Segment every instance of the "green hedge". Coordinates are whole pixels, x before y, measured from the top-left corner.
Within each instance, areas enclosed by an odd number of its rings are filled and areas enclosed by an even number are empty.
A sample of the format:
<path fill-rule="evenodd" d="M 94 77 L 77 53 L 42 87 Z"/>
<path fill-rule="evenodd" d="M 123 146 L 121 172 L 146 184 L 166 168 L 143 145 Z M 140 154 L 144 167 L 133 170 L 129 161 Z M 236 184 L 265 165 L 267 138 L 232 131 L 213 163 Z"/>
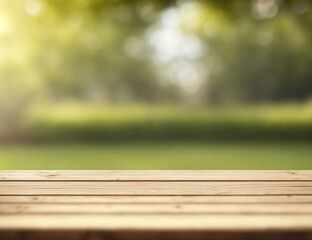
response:
<path fill-rule="evenodd" d="M 220 140 L 312 140 L 312 102 L 300 105 L 296 104 L 249 106 L 243 106 L 215 108 L 149 105 L 115 105 L 93 104 L 76 104 L 48 105 L 39 107 L 29 113 L 25 126 L 26 130 L 32 138 L 42 140 L 65 141 L 69 140 L 86 141 L 113 141 L 152 140 L 166 141 L 175 140 L 197 141 Z"/>

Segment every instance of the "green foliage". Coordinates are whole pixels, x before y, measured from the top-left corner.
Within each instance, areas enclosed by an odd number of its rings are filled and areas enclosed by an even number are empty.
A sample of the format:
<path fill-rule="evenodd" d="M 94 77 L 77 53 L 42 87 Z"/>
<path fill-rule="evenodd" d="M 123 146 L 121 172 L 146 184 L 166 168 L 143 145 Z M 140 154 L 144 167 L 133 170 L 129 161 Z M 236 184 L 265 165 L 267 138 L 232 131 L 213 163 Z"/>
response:
<path fill-rule="evenodd" d="M 251 140 L 312 140 L 312 104 L 304 105 L 291 104 L 287 105 L 278 105 L 212 108 L 188 108 L 175 106 L 143 105 L 106 105 L 100 104 L 96 105 L 64 104 L 57 106 L 50 105 L 38 108 L 29 115 L 25 126 L 31 137 L 48 141 L 66 141 L 70 140 L 77 141 L 132 141 L 136 140 L 165 141 L 177 140 L 184 141 Z"/>
<path fill-rule="evenodd" d="M 192 96 L 200 103 L 214 103 L 251 101 L 256 102 L 270 100 L 307 99 L 311 94 L 311 63 L 312 19 L 309 1 L 303 0 L 266 1 L 260 9 L 267 9 L 266 12 L 257 15 L 257 5 L 264 1 L 232 0 L 181 1 L 151 0 L 128 1 L 122 0 L 73 0 L 64 2 L 59 0 L 0 1 L 0 49 L 1 53 L 0 68 L 0 93 L 10 91 L 10 99 L 18 99 L 20 103 L 39 101 L 45 98 L 52 99 L 74 98 L 119 101 L 135 100 L 144 101 L 188 101 L 188 95 L 178 85 L 168 81 L 163 73 L 167 66 L 161 67 L 154 63 L 155 54 L 146 36 L 160 20 L 163 13 L 169 9 L 184 9 L 184 15 L 191 14 L 181 24 L 181 28 L 200 41 L 204 52 L 203 57 L 189 62 L 202 66 L 207 72 L 202 76 L 200 88 Z M 184 58 L 178 61 L 190 61 Z"/>
<path fill-rule="evenodd" d="M 262 1 L 258 0 L 219 0 L 191 1 L 141 0 L 137 1 L 115 0 L 73 0 L 69 1 L 53 0 L 0 1 L 0 136 L 5 132 L 15 131 L 28 107 L 46 100 L 62 102 L 71 99 L 100 102 L 122 102 L 135 101 L 153 103 L 194 103 L 198 105 L 295 100 L 304 100 L 311 97 L 312 89 L 312 44 L 312 18 L 311 3 L 307 0 Z M 184 36 L 181 41 L 186 43 L 175 50 L 175 55 L 170 63 L 159 63 L 159 59 L 175 46 L 161 52 L 157 51 L 150 38 L 151 33 L 160 34 L 156 30 L 160 23 L 170 26 L 176 24 L 171 33 L 160 45 L 173 42 L 175 37 Z M 164 118 L 161 122 L 167 128 L 159 128 L 160 136 L 174 135 L 173 128 L 178 130 L 193 121 L 181 117 L 183 123 L 174 124 L 174 119 Z M 191 39 L 190 44 L 198 45 L 200 54 L 178 55 L 189 47 L 187 39 Z M 107 130 L 104 126 L 101 134 L 115 139 L 114 125 Z M 208 127 L 199 120 L 193 131 L 206 138 L 197 125 Z M 131 129 L 133 135 L 140 128 L 134 122 Z M 212 129 L 218 129 L 219 119 L 213 125 Z M 144 129 L 149 129 L 149 121 Z M 185 85 L 181 83 L 181 75 Z M 102 122 L 98 126 L 102 130 Z"/>
<path fill-rule="evenodd" d="M 140 37 L 151 22 L 165 6 L 164 2 L 158 1 L 148 1 L 136 4 L 124 1 L 80 1 L 76 0 L 70 1 L 51 1 L 30 0 L 24 1 L 1 2 L 0 16 L 4 19 L 7 29 L 2 33 L 5 37 L 0 40 L 0 44 L 6 46 L 5 62 L 0 64 L 0 90 L 8 91 L 7 81 L 17 90 L 11 91 L 11 97 L 30 96 L 32 101 L 39 101 L 45 98 L 52 99 L 60 99 L 72 97 L 82 99 L 107 99 L 113 101 L 134 99 L 145 101 L 153 101 L 157 99 L 175 98 L 169 83 L 160 83 L 151 64 L 148 60 L 150 50 Z M 128 39 L 134 39 L 136 51 L 138 51 L 137 58 L 130 57 L 125 50 Z"/>
<path fill-rule="evenodd" d="M 192 23 L 186 21 L 185 26 L 186 31 L 192 32 L 202 40 L 208 49 L 202 61 L 206 65 L 207 77 L 202 86 L 201 93 L 202 101 L 215 104 L 239 102 L 253 102 L 299 100 L 307 99 L 311 96 L 312 88 L 311 78 L 312 50 L 311 44 L 312 38 L 312 20 L 311 7 L 309 1 L 227 1 L 228 5 L 218 1 L 213 4 L 205 4 L 198 0 L 197 14 L 198 18 L 194 18 Z M 270 13 L 270 2 L 277 4 L 272 8 Z M 303 4 L 302 13 L 297 9 Z M 258 2 L 262 2 L 264 6 L 257 6 Z M 267 3 L 267 11 L 262 12 Z"/>

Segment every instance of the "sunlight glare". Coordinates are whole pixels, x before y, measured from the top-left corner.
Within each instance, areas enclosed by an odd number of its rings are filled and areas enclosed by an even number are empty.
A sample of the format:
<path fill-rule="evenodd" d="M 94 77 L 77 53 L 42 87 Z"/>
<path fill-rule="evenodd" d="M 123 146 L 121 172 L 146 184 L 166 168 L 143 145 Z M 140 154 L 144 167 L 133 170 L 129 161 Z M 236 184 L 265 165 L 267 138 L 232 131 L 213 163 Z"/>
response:
<path fill-rule="evenodd" d="M 0 15 L 0 33 L 5 32 L 8 28 L 7 22 L 5 18 L 4 17 Z"/>
<path fill-rule="evenodd" d="M 36 15 L 40 12 L 42 7 L 41 3 L 37 0 L 28 0 L 25 4 L 25 10 L 27 14 L 32 15 Z"/>

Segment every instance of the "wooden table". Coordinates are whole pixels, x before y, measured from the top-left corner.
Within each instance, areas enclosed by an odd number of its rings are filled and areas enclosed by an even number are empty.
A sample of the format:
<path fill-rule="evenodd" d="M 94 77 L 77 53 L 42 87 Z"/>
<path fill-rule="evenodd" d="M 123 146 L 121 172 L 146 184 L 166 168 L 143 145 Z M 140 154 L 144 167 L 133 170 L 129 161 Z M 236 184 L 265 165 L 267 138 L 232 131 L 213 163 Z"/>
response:
<path fill-rule="evenodd" d="M 7 240 L 51 240 L 61 239 L 79 240 L 126 239 L 271 239 L 312 239 L 312 171 L 0 171 L 0 240 Z"/>

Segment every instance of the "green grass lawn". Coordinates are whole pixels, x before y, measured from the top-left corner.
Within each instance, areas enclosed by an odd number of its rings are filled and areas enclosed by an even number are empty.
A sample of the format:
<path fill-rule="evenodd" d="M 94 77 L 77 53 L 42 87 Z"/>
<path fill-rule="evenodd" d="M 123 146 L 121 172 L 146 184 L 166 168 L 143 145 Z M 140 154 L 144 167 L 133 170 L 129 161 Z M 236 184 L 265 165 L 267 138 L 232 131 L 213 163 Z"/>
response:
<path fill-rule="evenodd" d="M 19 145 L 4 145 L 0 146 L 0 170 L 37 169 L 312 169 L 312 142 L 298 143 L 255 143 L 132 143 L 110 144 L 84 144 L 80 143 L 72 144 Z"/>

